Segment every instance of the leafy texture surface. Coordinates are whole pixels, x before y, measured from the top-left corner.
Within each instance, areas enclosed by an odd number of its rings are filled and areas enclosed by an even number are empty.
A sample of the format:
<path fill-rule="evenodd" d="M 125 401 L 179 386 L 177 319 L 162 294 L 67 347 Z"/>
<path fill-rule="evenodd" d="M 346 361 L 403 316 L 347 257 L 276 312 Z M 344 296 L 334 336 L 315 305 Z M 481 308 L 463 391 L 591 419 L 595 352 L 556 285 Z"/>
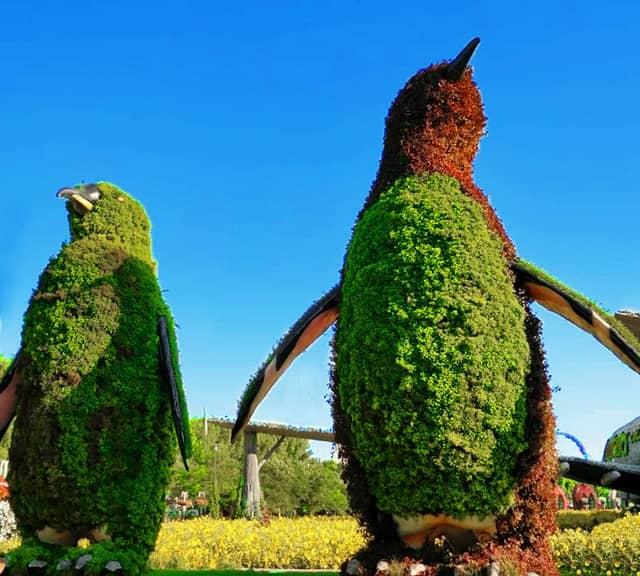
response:
<path fill-rule="evenodd" d="M 71 239 L 43 271 L 25 316 L 22 338 L 23 381 L 18 393 L 18 409 L 10 457 L 11 504 L 26 536 L 45 526 L 78 531 L 105 525 L 117 545 L 139 551 L 143 560 L 153 547 L 164 510 L 164 498 L 175 447 L 168 394 L 158 375 L 158 355 L 157 318 L 162 315 L 169 321 L 174 367 L 179 366 L 171 314 L 161 295 L 151 254 L 149 221 L 141 205 L 113 185 L 100 183 L 101 197 L 94 210 L 81 218 L 69 207 Z"/>
<path fill-rule="evenodd" d="M 437 174 L 400 179 L 363 213 L 355 228 L 345 261 L 341 314 L 336 335 L 336 395 L 350 423 L 354 454 L 364 470 L 380 511 L 404 515 L 426 512 L 481 516 L 505 510 L 511 501 L 516 457 L 525 447 L 525 380 L 528 372 L 529 350 L 524 328 L 525 314 L 512 285 L 499 238 L 488 230 L 480 205 L 461 192 L 455 179 Z"/>

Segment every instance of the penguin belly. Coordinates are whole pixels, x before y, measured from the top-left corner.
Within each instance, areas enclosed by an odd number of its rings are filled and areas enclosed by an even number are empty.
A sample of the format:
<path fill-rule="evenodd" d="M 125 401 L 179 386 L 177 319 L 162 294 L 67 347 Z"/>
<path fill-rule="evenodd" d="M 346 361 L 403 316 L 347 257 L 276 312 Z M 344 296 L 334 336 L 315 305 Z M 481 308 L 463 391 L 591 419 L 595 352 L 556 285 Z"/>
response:
<path fill-rule="evenodd" d="M 434 174 L 401 178 L 360 216 L 347 251 L 343 273 L 341 310 L 334 341 L 334 394 L 348 422 L 351 455 L 359 462 L 378 510 L 393 516 L 407 536 L 414 529 L 432 530 L 435 524 L 470 526 L 489 533 L 495 528 L 493 519 L 513 504 L 516 458 L 526 447 L 524 429 L 526 414 L 526 379 L 529 369 L 529 348 L 525 332 L 525 311 L 515 291 L 499 237 L 489 230 L 480 205 L 462 192 L 455 178 Z"/>
<path fill-rule="evenodd" d="M 24 532 L 72 546 L 78 538 L 112 539 L 151 550 L 163 515 L 165 490 L 175 452 L 169 402 L 158 372 L 158 342 L 156 328 L 157 316 L 168 313 L 162 302 L 160 289 L 150 265 L 125 253 L 92 241 L 91 251 L 87 250 L 88 239 L 67 244 L 45 271 L 25 317 L 23 343 L 26 357 L 10 454 L 11 504 Z M 70 274 L 70 268 L 82 270 L 82 276 Z"/>

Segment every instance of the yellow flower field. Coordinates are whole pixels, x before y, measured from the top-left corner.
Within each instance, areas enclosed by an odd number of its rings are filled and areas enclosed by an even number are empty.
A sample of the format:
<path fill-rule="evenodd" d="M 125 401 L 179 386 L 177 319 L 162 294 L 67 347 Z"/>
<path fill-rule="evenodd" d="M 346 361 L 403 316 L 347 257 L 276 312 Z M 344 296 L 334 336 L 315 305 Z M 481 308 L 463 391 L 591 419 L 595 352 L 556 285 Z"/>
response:
<path fill-rule="evenodd" d="M 552 543 L 557 566 L 565 574 L 574 574 L 578 576 L 640 576 L 640 515 L 626 517 L 611 523 L 598 525 L 589 533 L 579 529 L 562 531 L 552 537 Z"/>
<path fill-rule="evenodd" d="M 202 518 L 181 522 L 169 522 L 162 525 L 155 552 L 151 555 L 151 566 L 156 569 L 216 569 L 233 568 L 316 569 L 335 570 L 366 543 L 366 535 L 352 517 L 301 517 L 296 519 L 273 518 L 267 526 L 248 520 L 217 520 Z M 597 525 L 590 533 L 580 529 L 569 529 L 552 536 L 552 544 L 557 565 L 564 576 L 640 576 L 640 515 L 625 517 L 614 522 Z M 19 544 L 19 539 L 0 543 L 0 555 Z"/>
<path fill-rule="evenodd" d="M 152 568 L 160 569 L 268 568 L 323 569 L 338 569 L 342 562 L 362 547 L 366 541 L 365 534 L 354 519 L 349 517 L 303 517 L 295 519 L 273 518 L 267 526 L 248 520 L 217 520 L 202 518 L 181 522 L 164 523 L 157 541 L 156 548 L 150 559 Z"/>

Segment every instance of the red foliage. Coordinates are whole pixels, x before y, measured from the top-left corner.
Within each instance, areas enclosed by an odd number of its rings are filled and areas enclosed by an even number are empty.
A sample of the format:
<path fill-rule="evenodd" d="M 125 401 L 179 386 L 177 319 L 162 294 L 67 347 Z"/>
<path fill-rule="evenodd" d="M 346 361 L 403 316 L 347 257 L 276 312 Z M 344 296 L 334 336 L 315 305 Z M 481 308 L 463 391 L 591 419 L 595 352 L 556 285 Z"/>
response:
<path fill-rule="evenodd" d="M 473 181 L 473 163 L 486 122 L 479 91 L 472 79 L 471 69 L 467 69 L 459 81 L 449 81 L 441 74 L 446 64 L 440 64 L 421 71 L 414 75 L 400 92 L 392 105 L 387 118 L 384 147 L 378 175 L 363 209 L 364 210 L 399 178 L 410 175 L 436 172 L 452 176 L 459 181 L 464 192 L 475 200 L 483 207 L 489 228 L 503 240 L 505 257 L 511 261 L 515 255 L 515 249 L 487 198 Z"/>
<path fill-rule="evenodd" d="M 9 485 L 5 478 L 1 476 L 0 477 L 0 500 L 7 500 L 9 497 L 10 493 L 9 489 Z"/>
<path fill-rule="evenodd" d="M 557 455 L 555 445 L 555 420 L 552 409 L 551 396 L 540 333 L 541 323 L 532 313 L 526 299 L 522 296 L 526 314 L 525 324 L 531 355 L 531 369 L 527 379 L 527 417 L 525 427 L 525 435 L 529 443 L 528 448 L 518 457 L 516 473 L 519 482 L 516 491 L 516 504 L 498 522 L 498 538 L 500 547 L 518 549 L 518 554 L 528 571 L 532 571 L 544 576 L 556 576 L 558 572 L 553 561 L 549 537 L 557 529 L 556 516 L 555 481 L 558 475 Z"/>
<path fill-rule="evenodd" d="M 584 484 L 577 484 L 573 490 L 572 495 L 573 505 L 574 503 L 574 509 L 587 509 L 591 507 L 602 508 L 602 506 L 599 502 L 597 494 L 592 486 Z M 589 504 L 591 500 L 594 504 Z"/>

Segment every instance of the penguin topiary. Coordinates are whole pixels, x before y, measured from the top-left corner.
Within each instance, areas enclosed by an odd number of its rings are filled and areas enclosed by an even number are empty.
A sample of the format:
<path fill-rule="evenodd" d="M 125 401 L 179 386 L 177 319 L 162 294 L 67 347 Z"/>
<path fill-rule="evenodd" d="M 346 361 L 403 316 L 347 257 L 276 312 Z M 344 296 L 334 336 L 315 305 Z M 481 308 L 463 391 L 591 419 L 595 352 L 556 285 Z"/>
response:
<path fill-rule="evenodd" d="M 539 323 L 529 307 L 534 300 L 591 333 L 636 371 L 640 371 L 639 342 L 611 317 L 520 258 L 484 193 L 473 183 L 473 163 L 486 122 L 480 96 L 467 64 L 480 40 L 474 38 L 452 62 L 434 65 L 416 73 L 399 93 L 387 116 L 383 153 L 378 174 L 358 219 L 345 258 L 340 283 L 311 307 L 290 330 L 250 382 L 242 398 L 233 434 L 237 435 L 266 394 L 293 359 L 337 321 L 333 342 L 332 407 L 336 440 L 340 447 L 351 505 L 373 537 L 370 546 L 344 567 L 349 574 L 375 574 L 378 560 L 394 560 L 427 563 L 427 574 L 478 573 L 492 561 L 491 574 L 503 566 L 506 573 L 556 576 L 548 536 L 555 528 L 554 482 L 558 472 L 553 416 Z"/>
<path fill-rule="evenodd" d="M 141 204 L 109 182 L 61 189 L 57 196 L 67 199 L 71 239 L 43 270 L 24 317 L 21 348 L 3 382 L 1 400 L 6 406 L 8 393 L 15 395 L 15 423 L 10 452 L 11 505 L 23 536 L 23 545 L 6 559 L 12 574 L 21 574 L 32 561 L 47 563 L 49 572 L 74 562 L 87 573 L 100 574 L 104 569 L 138 575 L 144 569 L 163 518 L 170 469 L 175 457 L 175 427 L 185 463 L 190 450 L 185 404 L 179 369 L 174 324 L 155 275 L 156 266 L 151 253 L 150 222 Z M 84 537 L 92 543 L 88 549 L 73 548 Z"/>

